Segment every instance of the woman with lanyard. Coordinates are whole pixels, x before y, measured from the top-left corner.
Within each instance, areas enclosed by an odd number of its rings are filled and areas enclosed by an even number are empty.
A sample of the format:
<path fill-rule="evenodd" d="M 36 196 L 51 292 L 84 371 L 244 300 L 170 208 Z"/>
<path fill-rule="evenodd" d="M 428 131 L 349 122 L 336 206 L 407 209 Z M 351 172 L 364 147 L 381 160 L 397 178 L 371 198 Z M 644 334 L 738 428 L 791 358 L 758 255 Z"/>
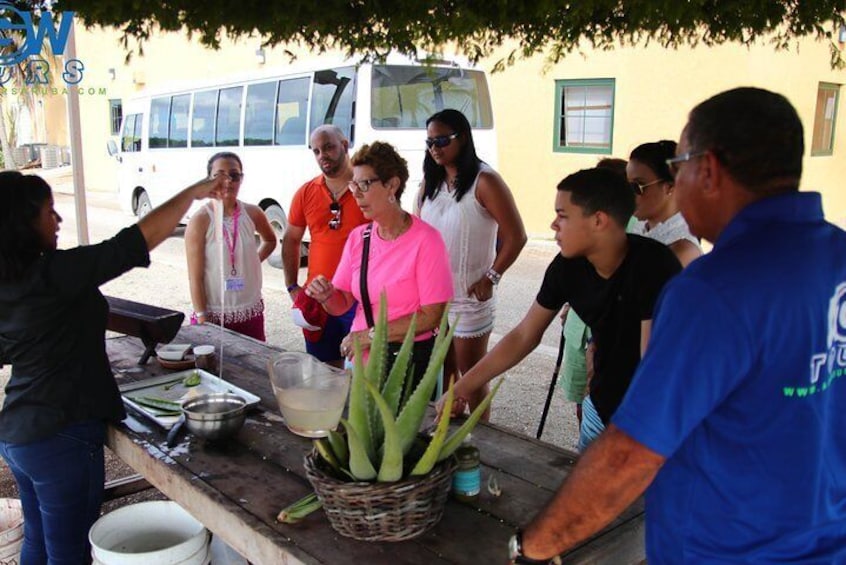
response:
<path fill-rule="evenodd" d="M 222 152 L 211 156 L 207 166 L 209 178 L 224 177 L 221 202 L 223 207 L 223 265 L 215 222 L 215 210 L 210 202 L 193 215 L 185 231 L 185 240 L 191 298 L 194 310 L 191 319 L 191 324 L 213 323 L 265 342 L 264 305 L 261 294 L 262 280 L 261 263 L 274 251 L 277 238 L 264 213 L 256 206 L 236 199 L 244 177 L 240 158 L 232 152 Z M 260 235 L 261 242 L 257 249 L 255 243 L 255 233 Z"/>

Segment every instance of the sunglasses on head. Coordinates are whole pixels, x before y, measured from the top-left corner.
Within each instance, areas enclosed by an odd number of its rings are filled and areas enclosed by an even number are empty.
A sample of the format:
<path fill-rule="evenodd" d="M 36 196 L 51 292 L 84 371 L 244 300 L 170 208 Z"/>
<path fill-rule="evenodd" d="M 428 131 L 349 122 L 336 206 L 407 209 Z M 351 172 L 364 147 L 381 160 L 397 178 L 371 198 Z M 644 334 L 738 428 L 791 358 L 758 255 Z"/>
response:
<path fill-rule="evenodd" d="M 329 207 L 330 212 L 332 215 L 328 223 L 329 228 L 332 230 L 338 230 L 341 226 L 341 208 L 339 202 L 332 202 Z"/>
<path fill-rule="evenodd" d="M 218 177 L 223 176 L 227 177 L 233 182 L 238 182 L 242 180 L 245 174 L 239 172 L 231 171 L 229 172 L 220 172 L 215 174 L 214 177 Z"/>
<path fill-rule="evenodd" d="M 443 148 L 449 145 L 452 141 L 452 140 L 457 138 L 459 135 L 457 132 L 449 135 L 437 136 L 433 138 L 426 138 L 425 142 L 427 147 L 431 149 L 432 147 Z"/>
<path fill-rule="evenodd" d="M 648 183 L 642 184 L 633 181 L 633 182 L 628 183 L 636 195 L 644 195 L 645 189 L 651 186 L 662 182 L 666 182 L 665 179 L 657 179 Z"/>

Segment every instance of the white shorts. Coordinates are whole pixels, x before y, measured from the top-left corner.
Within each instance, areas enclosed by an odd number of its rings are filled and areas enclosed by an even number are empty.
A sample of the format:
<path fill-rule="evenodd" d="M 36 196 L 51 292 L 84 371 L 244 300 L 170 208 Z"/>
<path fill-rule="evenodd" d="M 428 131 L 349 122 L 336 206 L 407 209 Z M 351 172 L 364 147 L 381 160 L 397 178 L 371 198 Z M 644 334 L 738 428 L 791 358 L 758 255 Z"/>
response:
<path fill-rule="evenodd" d="M 481 302 L 474 298 L 462 298 L 454 300 L 450 305 L 449 318 L 450 327 L 455 327 L 454 337 L 463 338 L 471 338 L 480 337 L 492 331 L 493 327 L 496 302 L 496 295 L 487 301 Z"/>

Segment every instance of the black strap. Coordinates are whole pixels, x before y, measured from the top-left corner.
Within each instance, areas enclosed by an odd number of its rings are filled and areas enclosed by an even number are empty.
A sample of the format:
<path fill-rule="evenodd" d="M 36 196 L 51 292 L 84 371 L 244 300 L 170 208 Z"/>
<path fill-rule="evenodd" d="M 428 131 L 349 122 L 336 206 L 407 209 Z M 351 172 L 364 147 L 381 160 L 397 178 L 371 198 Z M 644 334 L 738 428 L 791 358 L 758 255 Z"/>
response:
<path fill-rule="evenodd" d="M 369 328 L 375 327 L 371 304 L 368 291 L 367 282 L 367 277 L 369 253 L 370 243 L 373 224 L 372 221 L 365 229 L 363 233 L 363 238 L 362 259 L 360 277 L 360 286 L 362 302 L 362 306 L 365 316 L 366 322 Z"/>

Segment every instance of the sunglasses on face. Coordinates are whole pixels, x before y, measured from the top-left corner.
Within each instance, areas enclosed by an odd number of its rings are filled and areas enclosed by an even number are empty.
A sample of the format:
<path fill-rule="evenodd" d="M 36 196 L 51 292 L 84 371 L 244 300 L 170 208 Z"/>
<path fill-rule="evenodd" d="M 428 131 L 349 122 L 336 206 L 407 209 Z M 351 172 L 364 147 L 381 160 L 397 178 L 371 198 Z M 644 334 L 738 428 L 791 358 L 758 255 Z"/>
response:
<path fill-rule="evenodd" d="M 329 208 L 332 215 L 328 223 L 329 228 L 332 230 L 336 230 L 340 229 L 341 225 L 341 208 L 339 202 L 332 202 Z"/>
<path fill-rule="evenodd" d="M 642 196 L 647 188 L 651 186 L 663 182 L 667 182 L 663 179 L 656 179 L 656 180 L 643 184 L 636 182 L 629 182 L 630 186 L 636 195 Z"/>
<path fill-rule="evenodd" d="M 219 172 L 213 175 L 216 178 L 222 176 L 227 177 L 233 182 L 238 182 L 242 180 L 245 174 L 239 172 L 231 171 L 229 172 Z"/>
<path fill-rule="evenodd" d="M 356 180 L 351 180 L 347 187 L 352 191 L 358 190 L 362 193 L 366 193 L 370 190 L 371 184 L 382 181 L 377 176 L 376 178 Z"/>
<path fill-rule="evenodd" d="M 451 143 L 453 139 L 456 139 L 459 135 L 458 133 L 454 133 L 449 135 L 437 136 L 433 138 L 426 138 L 425 142 L 427 147 L 427 148 L 431 149 L 433 147 L 442 148 L 447 147 Z"/>

